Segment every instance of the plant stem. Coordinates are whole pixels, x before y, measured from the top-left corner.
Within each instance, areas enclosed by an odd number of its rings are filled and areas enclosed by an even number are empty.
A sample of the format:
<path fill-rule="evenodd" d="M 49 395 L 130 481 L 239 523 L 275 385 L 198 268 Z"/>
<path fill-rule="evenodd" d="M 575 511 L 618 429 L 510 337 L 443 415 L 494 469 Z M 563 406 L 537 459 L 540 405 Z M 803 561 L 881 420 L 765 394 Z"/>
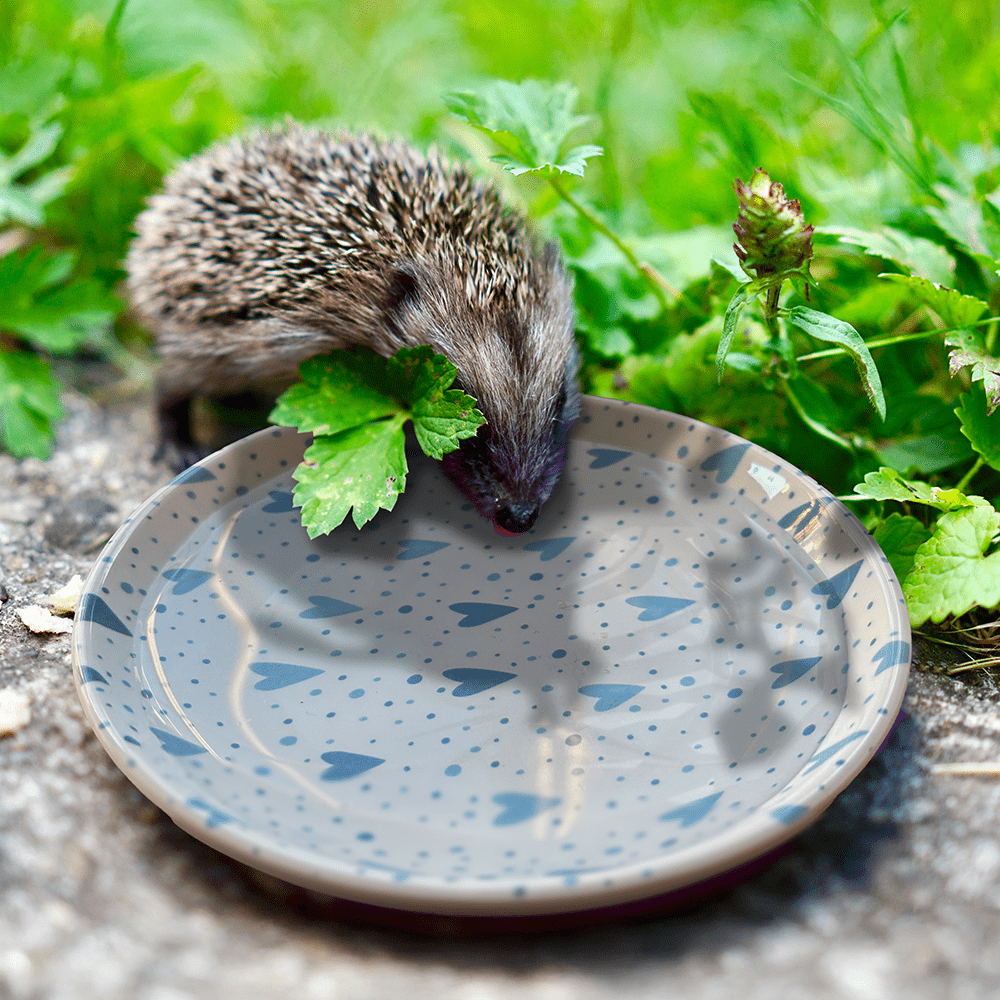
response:
<path fill-rule="evenodd" d="M 899 343 L 941 335 L 942 331 L 938 330 L 931 330 L 912 333 L 878 338 L 865 342 L 869 349 L 893 345 Z M 815 360 L 845 354 L 846 350 L 842 348 L 833 348 L 798 356 L 797 361 Z"/>
<path fill-rule="evenodd" d="M 980 456 L 975 463 L 956 485 L 954 488 L 961 492 L 964 492 L 974 477 L 982 467 L 986 464 L 984 458 Z"/>
<path fill-rule="evenodd" d="M 670 286 L 650 265 L 640 262 L 632 250 L 604 223 L 565 189 L 556 177 L 550 176 L 548 181 L 559 196 L 576 210 L 578 214 L 613 243 L 640 275 L 657 298 L 663 312 L 669 305 L 662 286 Z"/>
<path fill-rule="evenodd" d="M 786 397 L 801 420 L 816 433 L 852 454 L 854 450 L 853 446 L 833 431 L 812 418 L 806 411 L 801 402 L 797 397 L 791 387 L 788 379 L 783 379 L 781 384 Z"/>
<path fill-rule="evenodd" d="M 781 288 L 783 282 L 780 282 L 769 289 L 765 300 L 764 318 L 768 329 L 774 339 L 780 339 L 780 330 L 777 320 L 777 314 Z"/>
<path fill-rule="evenodd" d="M 994 316 L 986 333 L 985 340 L 985 345 L 986 351 L 989 355 L 993 355 L 997 346 L 998 332 L 1000 329 L 996 316 Z M 991 297 L 991 305 L 996 305 L 997 293 L 995 289 Z M 997 312 L 994 307 L 991 312 Z"/>

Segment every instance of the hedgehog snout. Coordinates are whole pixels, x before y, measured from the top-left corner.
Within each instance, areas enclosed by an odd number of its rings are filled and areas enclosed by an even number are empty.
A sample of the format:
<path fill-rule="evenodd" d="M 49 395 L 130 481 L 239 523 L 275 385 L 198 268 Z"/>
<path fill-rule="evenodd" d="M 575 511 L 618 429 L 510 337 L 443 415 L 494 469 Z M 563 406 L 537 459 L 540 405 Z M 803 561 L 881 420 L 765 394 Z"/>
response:
<path fill-rule="evenodd" d="M 542 440 L 534 443 L 528 456 L 520 449 L 514 449 L 491 440 L 489 432 L 481 427 L 480 434 L 463 442 L 457 450 L 445 455 L 442 461 L 442 470 L 460 489 L 480 515 L 493 523 L 498 533 L 508 535 L 525 533 L 533 527 L 545 502 L 550 496 L 566 460 L 566 440 Z"/>
<path fill-rule="evenodd" d="M 493 520 L 498 533 L 512 535 L 527 532 L 534 524 L 540 511 L 541 503 L 537 502 L 502 504 L 496 508 Z"/>

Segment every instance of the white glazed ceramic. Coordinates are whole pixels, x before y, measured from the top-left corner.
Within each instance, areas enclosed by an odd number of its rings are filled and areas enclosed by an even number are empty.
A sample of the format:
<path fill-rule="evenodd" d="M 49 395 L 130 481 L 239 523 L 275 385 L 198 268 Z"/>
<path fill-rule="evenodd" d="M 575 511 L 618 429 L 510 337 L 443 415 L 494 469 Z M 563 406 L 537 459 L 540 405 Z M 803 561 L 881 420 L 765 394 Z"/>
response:
<path fill-rule="evenodd" d="M 74 672 L 85 710 L 104 747 L 129 778 L 183 828 L 220 851 L 289 881 L 353 900 L 430 913 L 510 915 L 578 910 L 647 897 L 700 881 L 771 850 L 810 824 L 861 769 L 888 734 L 903 697 L 909 661 L 909 626 L 900 590 L 882 553 L 852 514 L 803 474 L 745 440 L 685 417 L 615 401 L 586 398 L 561 484 L 529 534 L 500 538 L 428 459 L 411 454 L 408 487 L 394 509 L 357 531 L 349 521 L 328 536 L 310 542 L 291 503 L 292 473 L 309 438 L 286 429 L 262 430 L 191 467 L 140 507 L 112 538 L 87 580 L 74 634 Z"/>

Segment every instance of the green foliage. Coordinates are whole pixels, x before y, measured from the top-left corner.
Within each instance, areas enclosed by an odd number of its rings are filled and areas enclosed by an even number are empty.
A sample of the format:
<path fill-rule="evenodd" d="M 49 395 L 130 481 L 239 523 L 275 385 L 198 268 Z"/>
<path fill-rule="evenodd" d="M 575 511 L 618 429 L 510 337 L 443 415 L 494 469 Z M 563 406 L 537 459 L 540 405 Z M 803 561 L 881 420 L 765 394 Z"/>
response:
<path fill-rule="evenodd" d="M 516 84 L 503 80 L 495 80 L 480 91 L 446 94 L 443 101 L 449 109 L 489 136 L 504 152 L 489 158 L 516 176 L 529 172 L 547 176 L 562 172 L 583 177 L 587 159 L 602 155 L 601 147 L 588 144 L 568 147 L 568 136 L 589 121 L 589 117 L 572 114 L 578 98 L 578 90 L 566 82 L 548 86 L 532 79 Z"/>
<path fill-rule="evenodd" d="M 864 340 L 850 324 L 829 315 L 801 306 L 795 306 L 785 312 L 787 322 L 815 339 L 842 345 L 846 354 L 855 362 L 863 387 L 872 405 L 883 420 L 886 414 L 886 405 L 880 377 L 868 347 Z"/>
<path fill-rule="evenodd" d="M 1000 533 L 1000 513 L 981 497 L 973 505 L 945 513 L 940 517 L 930 538 L 916 549 L 912 567 L 902 583 L 912 623 L 917 627 L 928 620 L 939 624 L 950 616 L 963 615 L 977 605 L 990 608 L 1000 604 L 1000 550 L 987 555 L 988 550 L 995 547 Z"/>
<path fill-rule="evenodd" d="M 990 5 L 958 4 L 944 18 L 933 0 L 910 0 L 907 10 L 839 1 L 779 0 L 762 4 L 579 1 L 553 9 L 539 0 L 437 0 L 358 5 L 346 0 L 231 3 L 226 0 L 6 0 L 0 43 L 0 443 L 16 455 L 46 456 L 59 415 L 60 372 L 79 354 L 123 356 L 110 331 L 132 346 L 140 339 L 116 297 L 133 218 L 172 165 L 225 133 L 284 116 L 402 135 L 492 172 L 508 197 L 529 210 L 545 238 L 558 240 L 575 279 L 584 388 L 697 416 L 760 442 L 855 504 L 928 622 L 992 598 L 974 582 L 994 570 L 992 542 L 980 545 L 989 513 L 976 495 L 1000 497 L 1000 143 L 1000 48 Z M 382 383 L 380 402 L 358 382 L 335 416 L 318 400 L 342 387 L 314 370 L 315 395 L 293 402 L 303 422 L 313 421 L 320 461 L 299 482 L 319 502 L 332 483 L 358 478 L 347 449 L 329 440 L 381 441 L 381 466 L 357 501 L 341 495 L 319 517 L 389 503 L 406 476 L 387 441 L 399 442 L 400 399 Z M 752 238 L 793 237 L 785 250 L 802 250 L 811 227 L 811 256 L 744 272 L 734 251 L 734 221 Z M 759 167 L 783 186 L 773 225 L 742 226 L 734 178 L 760 178 Z M 443 396 L 427 414 L 412 404 L 421 441 L 435 454 L 456 439 Z M 924 547 L 948 564 L 964 598 L 938 598 Z M 974 522 L 982 528 L 963 549 L 951 536 Z"/>
<path fill-rule="evenodd" d="M 302 522 L 311 538 L 329 532 L 341 524 L 350 511 L 358 529 L 382 508 L 391 510 L 405 486 L 404 423 L 412 418 L 417 440 L 424 452 L 437 460 L 457 447 L 462 439 L 473 436 L 484 420 L 471 397 L 450 387 L 457 371 L 448 360 L 424 346 L 400 351 L 389 359 L 367 350 L 340 351 L 306 360 L 300 367 L 301 381 L 282 394 L 269 418 L 274 423 L 314 433 L 314 439 L 295 472 L 294 502 L 302 509 Z"/>
<path fill-rule="evenodd" d="M 894 512 L 878 524 L 873 532 L 873 536 L 887 557 L 898 579 L 905 580 L 913 565 L 917 549 L 931 537 L 931 532 L 920 520 L 915 517 Z"/>
<path fill-rule="evenodd" d="M 36 245 L 23 252 L 12 250 L 0 258 L 0 345 L 0 444 L 17 457 L 31 456 L 46 459 L 51 451 L 55 423 L 62 417 L 58 386 L 45 359 L 48 355 L 67 354 L 89 343 L 98 345 L 106 340 L 114 317 L 120 307 L 116 299 L 96 281 L 71 277 L 76 257 L 70 250 L 52 256 Z"/>

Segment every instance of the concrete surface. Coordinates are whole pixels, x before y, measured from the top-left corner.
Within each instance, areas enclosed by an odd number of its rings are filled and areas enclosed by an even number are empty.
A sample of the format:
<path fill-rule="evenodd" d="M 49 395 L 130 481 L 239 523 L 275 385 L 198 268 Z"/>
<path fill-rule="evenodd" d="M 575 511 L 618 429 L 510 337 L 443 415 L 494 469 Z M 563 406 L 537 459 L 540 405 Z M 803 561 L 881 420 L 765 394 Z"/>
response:
<path fill-rule="evenodd" d="M 372 1000 L 401 996 L 439 1000 L 591 1000 L 613 993 L 623 998 L 833 998 L 962 1000 L 1000 995 L 1000 777 L 935 774 L 938 762 L 1000 760 L 1000 692 L 991 677 L 952 679 L 932 671 L 934 650 L 919 646 L 902 721 L 885 749 L 815 825 L 780 857 L 743 882 L 664 913 L 623 915 L 596 926 L 525 931 L 429 918 L 395 929 L 367 922 L 367 913 L 255 873 L 182 833 L 112 765 L 84 720 L 71 679 L 69 635 L 32 635 L 15 613 L 88 569 L 105 538 L 132 509 L 170 476 L 153 464 L 149 412 L 136 404 L 105 410 L 73 395 L 57 451 L 49 463 L 0 456 L 0 561 L 8 597 L 0 606 L 0 689 L 29 696 L 33 720 L 16 734 L 0 738 L 0 1000 Z"/>

